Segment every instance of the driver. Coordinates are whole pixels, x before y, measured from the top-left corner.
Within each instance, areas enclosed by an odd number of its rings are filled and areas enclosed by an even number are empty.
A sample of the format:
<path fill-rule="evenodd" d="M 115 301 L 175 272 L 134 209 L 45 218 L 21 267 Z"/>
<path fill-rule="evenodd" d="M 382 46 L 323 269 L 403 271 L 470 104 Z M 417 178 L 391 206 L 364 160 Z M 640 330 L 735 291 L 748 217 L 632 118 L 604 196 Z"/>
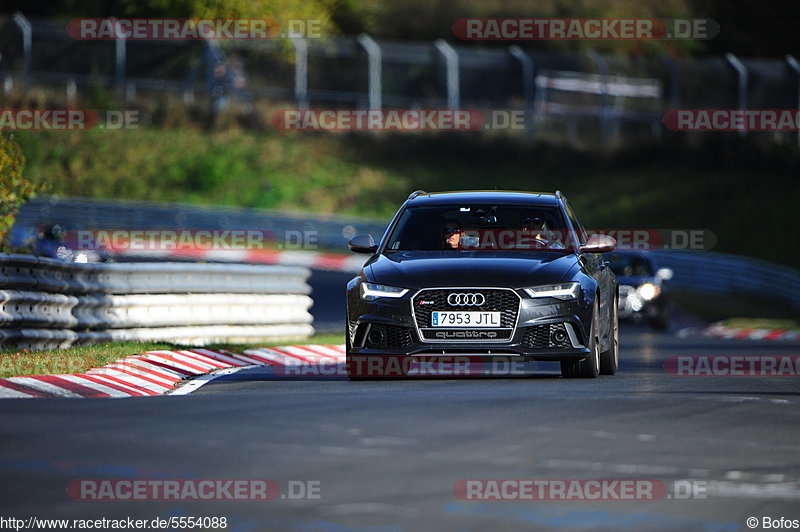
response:
<path fill-rule="evenodd" d="M 553 233 L 545 228 L 545 222 L 543 218 L 538 216 L 528 216 L 523 219 L 523 231 L 529 234 L 537 245 L 544 247 L 548 247 L 556 249 L 563 249 L 563 245 L 560 241 L 557 232 Z"/>
<path fill-rule="evenodd" d="M 547 241 L 541 234 L 544 229 L 544 222 L 542 218 L 538 217 L 527 217 L 523 219 L 523 231 L 531 233 L 532 237 L 537 240 L 542 241 Z"/>

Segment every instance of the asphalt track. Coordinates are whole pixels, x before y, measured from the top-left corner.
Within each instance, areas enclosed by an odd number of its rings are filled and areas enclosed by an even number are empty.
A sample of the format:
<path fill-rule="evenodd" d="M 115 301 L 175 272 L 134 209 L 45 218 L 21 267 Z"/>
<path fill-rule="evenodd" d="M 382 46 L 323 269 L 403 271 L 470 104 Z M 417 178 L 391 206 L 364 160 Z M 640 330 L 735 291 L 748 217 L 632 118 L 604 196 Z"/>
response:
<path fill-rule="evenodd" d="M 194 394 L 177 397 L 76 400 L 0 400 L 0 516 L 84 519 L 131 517 L 227 516 L 229 530 L 367 531 L 444 530 L 631 530 L 706 531 L 763 530 L 762 517 L 800 519 L 800 400 L 796 377 L 677 377 L 663 370 L 664 360 L 673 355 L 799 355 L 800 344 L 681 338 L 672 333 L 655 333 L 640 325 L 621 327 L 621 370 L 617 376 L 588 380 L 563 380 L 544 364 L 528 377 L 349 382 L 340 378 L 284 378 L 258 367 L 212 381 Z M 104 478 L 275 479 L 287 495 L 289 481 L 320 481 L 320 499 L 222 502 L 92 502 L 71 500 L 65 489 L 71 480 Z M 461 479 L 637 479 L 665 485 L 667 493 L 657 500 L 564 501 L 466 501 L 455 497 L 453 487 Z M 314 277 L 319 304 L 314 312 L 336 312 L 341 276 Z M 690 484 L 707 491 L 687 501 L 675 489 Z M 749 516 L 760 520 L 754 530 L 745 524 Z M 323 316 L 333 325 L 340 315 Z"/>

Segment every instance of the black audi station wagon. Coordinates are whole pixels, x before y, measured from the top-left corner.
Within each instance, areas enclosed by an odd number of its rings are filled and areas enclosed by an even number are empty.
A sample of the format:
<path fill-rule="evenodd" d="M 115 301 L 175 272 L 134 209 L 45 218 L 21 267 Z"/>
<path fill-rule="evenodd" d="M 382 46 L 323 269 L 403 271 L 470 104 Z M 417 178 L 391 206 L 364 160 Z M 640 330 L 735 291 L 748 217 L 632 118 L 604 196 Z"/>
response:
<path fill-rule="evenodd" d="M 348 283 L 346 345 L 348 365 L 357 358 L 460 355 L 519 357 L 519 360 L 559 361 L 563 377 L 595 377 L 601 374 L 613 375 L 618 369 L 618 282 L 602 253 L 614 250 L 617 241 L 606 235 L 588 235 L 562 193 L 545 193 L 499 191 L 413 192 L 391 221 L 381 241 L 376 243 L 371 235 L 356 235 L 347 244 L 353 252 L 371 254 L 358 275 Z"/>

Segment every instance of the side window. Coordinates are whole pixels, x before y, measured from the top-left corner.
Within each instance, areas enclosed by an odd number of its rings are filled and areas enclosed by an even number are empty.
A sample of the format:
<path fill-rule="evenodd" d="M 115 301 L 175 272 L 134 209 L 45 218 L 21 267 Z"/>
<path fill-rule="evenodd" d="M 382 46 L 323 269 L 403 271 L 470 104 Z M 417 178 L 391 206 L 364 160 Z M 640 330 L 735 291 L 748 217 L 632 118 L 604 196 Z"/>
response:
<path fill-rule="evenodd" d="M 586 244 L 588 237 L 586 232 L 584 228 L 575 215 L 573 210 L 569 202 L 565 200 L 564 203 L 568 216 L 578 236 L 579 241 L 580 245 Z"/>

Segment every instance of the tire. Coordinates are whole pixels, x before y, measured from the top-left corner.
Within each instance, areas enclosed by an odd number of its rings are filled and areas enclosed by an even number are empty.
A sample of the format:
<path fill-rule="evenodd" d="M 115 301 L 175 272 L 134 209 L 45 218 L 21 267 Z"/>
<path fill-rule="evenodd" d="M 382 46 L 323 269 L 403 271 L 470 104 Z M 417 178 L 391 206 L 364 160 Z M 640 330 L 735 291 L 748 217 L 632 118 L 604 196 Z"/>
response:
<path fill-rule="evenodd" d="M 592 321 L 589 333 L 589 345 L 590 353 L 584 360 L 576 361 L 561 361 L 561 370 L 563 378 L 594 378 L 598 377 L 600 371 L 599 334 L 599 301 L 595 306 L 592 316 Z"/>
<path fill-rule="evenodd" d="M 600 374 L 605 375 L 614 375 L 618 371 L 619 351 L 619 330 L 618 307 L 618 298 L 615 297 L 614 301 L 610 327 L 611 327 L 610 335 L 611 344 L 608 350 L 600 353 Z"/>

